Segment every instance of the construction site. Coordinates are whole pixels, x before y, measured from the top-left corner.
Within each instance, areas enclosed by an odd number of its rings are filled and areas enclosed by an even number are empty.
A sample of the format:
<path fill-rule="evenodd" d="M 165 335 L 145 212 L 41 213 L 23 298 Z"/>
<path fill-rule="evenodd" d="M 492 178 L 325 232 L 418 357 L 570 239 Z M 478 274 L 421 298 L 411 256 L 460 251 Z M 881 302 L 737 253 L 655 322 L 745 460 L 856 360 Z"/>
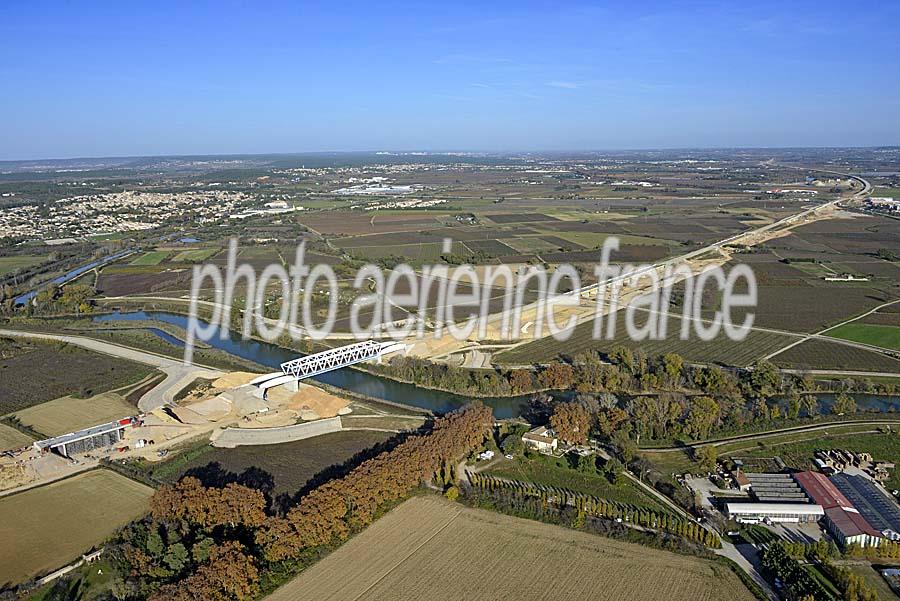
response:
<path fill-rule="evenodd" d="M 367 430 L 396 432 L 421 426 L 427 415 L 407 410 L 395 410 L 388 404 L 339 396 L 283 372 L 265 375 L 247 372 L 203 372 L 204 378 L 181 378 L 175 386 L 168 386 L 166 392 L 170 400 L 145 409 L 112 421 L 51 437 L 0 453 L 0 496 L 64 478 L 100 465 L 101 460 L 142 459 L 149 462 L 165 461 L 171 449 L 186 442 L 206 438 L 212 446 L 231 448 L 248 445 L 268 445 L 295 441 L 344 430 Z M 315 354 L 302 359 L 320 363 L 318 369 L 335 369 L 345 365 L 339 360 L 330 362 L 327 368 Z M 364 415 L 353 416 L 354 410 Z"/>

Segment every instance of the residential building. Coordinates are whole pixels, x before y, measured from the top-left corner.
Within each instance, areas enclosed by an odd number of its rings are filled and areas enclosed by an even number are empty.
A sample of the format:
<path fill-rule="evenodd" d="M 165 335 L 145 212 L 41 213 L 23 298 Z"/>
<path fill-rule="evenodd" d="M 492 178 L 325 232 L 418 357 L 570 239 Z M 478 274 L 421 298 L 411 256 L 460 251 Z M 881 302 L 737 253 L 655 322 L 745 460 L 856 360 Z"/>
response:
<path fill-rule="evenodd" d="M 551 454 L 557 450 L 558 446 L 558 440 L 553 430 L 545 426 L 541 426 L 531 430 L 523 435 L 522 439 L 526 449 L 533 450 L 546 454 Z"/>

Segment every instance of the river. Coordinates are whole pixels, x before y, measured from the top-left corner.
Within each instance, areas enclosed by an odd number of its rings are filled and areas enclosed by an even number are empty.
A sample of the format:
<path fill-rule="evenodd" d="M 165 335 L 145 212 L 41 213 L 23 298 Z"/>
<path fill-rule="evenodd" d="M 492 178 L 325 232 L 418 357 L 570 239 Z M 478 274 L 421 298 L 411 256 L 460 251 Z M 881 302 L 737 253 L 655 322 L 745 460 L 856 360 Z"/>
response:
<path fill-rule="evenodd" d="M 471 399 L 449 393 L 419 387 L 349 368 L 343 368 L 316 376 L 312 379 L 337 387 L 372 397 L 431 410 L 436 413 L 444 413 L 465 405 Z M 281 363 L 297 358 L 301 353 L 272 344 L 255 340 L 245 340 L 238 334 L 226 329 L 224 338 L 216 334 L 206 344 L 231 354 L 277 370 Z M 92 317 L 93 322 L 154 320 L 171 324 L 187 329 L 187 316 L 159 311 L 135 311 L 137 312 L 103 314 Z M 493 408 L 495 417 L 502 419 L 520 416 L 525 409 L 530 396 L 481 398 L 482 402 Z M 852 393 L 860 410 L 889 411 L 900 411 L 900 396 L 879 395 Z M 827 413 L 837 395 L 829 393 L 818 393 L 820 413 Z M 145 328 L 167 342 L 179 346 L 185 346 L 182 341 L 161 330 L 154 328 Z M 776 398 L 782 406 L 786 405 L 785 400 Z M 572 396 L 561 392 L 558 396 Z"/>
<path fill-rule="evenodd" d="M 312 377 L 317 381 L 371 397 L 427 409 L 437 413 L 444 413 L 463 406 L 472 399 L 444 392 L 426 389 L 348 368 L 343 368 Z M 301 353 L 272 344 L 255 340 L 245 340 L 238 334 L 226 329 L 224 338 L 218 333 L 205 343 L 212 347 L 277 370 L 281 363 L 297 358 Z M 181 315 L 156 311 L 102 314 L 91 318 L 96 322 L 154 320 L 171 324 L 187 329 L 188 317 Z M 499 419 L 515 417 L 522 413 L 530 396 L 517 397 L 481 398 L 482 402 L 493 408 L 495 417 Z M 149 328 L 147 329 L 167 342 L 183 347 L 183 342 L 161 330 Z"/>
<path fill-rule="evenodd" d="M 32 291 L 15 298 L 15 305 L 23 305 L 27 303 L 39 293 L 43 289 L 53 284 L 62 284 L 74 279 L 92 269 L 120 259 L 134 252 L 133 250 L 125 250 L 96 260 L 71 270 L 66 273 L 40 285 L 39 287 Z"/>

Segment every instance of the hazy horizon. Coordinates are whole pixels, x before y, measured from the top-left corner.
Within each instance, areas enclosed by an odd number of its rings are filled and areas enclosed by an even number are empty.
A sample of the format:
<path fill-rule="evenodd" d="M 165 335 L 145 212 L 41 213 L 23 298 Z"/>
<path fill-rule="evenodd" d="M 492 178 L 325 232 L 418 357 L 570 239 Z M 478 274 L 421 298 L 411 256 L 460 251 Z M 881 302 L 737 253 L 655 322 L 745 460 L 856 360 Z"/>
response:
<path fill-rule="evenodd" d="M 900 144 L 900 79 L 897 75 L 900 44 L 891 27 L 900 17 L 900 5 L 876 5 L 859 12 L 841 2 L 759 3 L 748 6 L 580 3 L 560 7 L 541 3 L 440 6 L 346 4 L 340 11 L 327 5 L 281 3 L 216 5 L 168 3 L 121 6 L 52 2 L 0 6 L 0 74 L 8 91 L 0 101 L 7 132 L 0 146 L 0 160 L 100 157 L 283 154 L 310 152 L 353 152 L 400 148 L 527 152 L 619 149 L 865 147 Z"/>
<path fill-rule="evenodd" d="M 515 149 L 478 150 L 468 149 L 358 149 L 336 150 L 308 150 L 273 152 L 224 152 L 202 153 L 173 153 L 133 155 L 61 156 L 32 157 L 16 159 L 0 159 L 0 163 L 32 163 L 58 161 L 92 161 L 167 158 L 177 158 L 181 159 L 215 157 L 283 157 L 313 155 L 335 155 L 350 154 L 400 156 L 430 155 L 434 156 L 463 154 L 468 155 L 507 156 L 519 154 L 526 154 L 539 156 L 558 155 L 667 152 L 740 151 L 781 151 L 796 150 L 887 149 L 900 148 L 899 144 L 858 146 L 697 146 L 596 148 L 540 149 L 533 150 Z"/>

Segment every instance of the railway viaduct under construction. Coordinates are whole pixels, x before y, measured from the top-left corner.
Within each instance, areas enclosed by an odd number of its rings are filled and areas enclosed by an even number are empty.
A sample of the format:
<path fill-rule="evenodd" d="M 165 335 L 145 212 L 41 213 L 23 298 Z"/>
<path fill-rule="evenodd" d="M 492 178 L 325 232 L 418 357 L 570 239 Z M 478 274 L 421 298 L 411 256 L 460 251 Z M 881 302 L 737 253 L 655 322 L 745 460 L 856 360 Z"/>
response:
<path fill-rule="evenodd" d="M 126 429 L 141 424 L 137 417 L 128 417 L 119 420 L 94 426 L 77 431 L 38 441 L 33 443 L 34 448 L 42 452 L 56 452 L 65 457 L 70 458 L 74 454 L 82 454 L 97 449 L 109 447 L 124 439 Z"/>

